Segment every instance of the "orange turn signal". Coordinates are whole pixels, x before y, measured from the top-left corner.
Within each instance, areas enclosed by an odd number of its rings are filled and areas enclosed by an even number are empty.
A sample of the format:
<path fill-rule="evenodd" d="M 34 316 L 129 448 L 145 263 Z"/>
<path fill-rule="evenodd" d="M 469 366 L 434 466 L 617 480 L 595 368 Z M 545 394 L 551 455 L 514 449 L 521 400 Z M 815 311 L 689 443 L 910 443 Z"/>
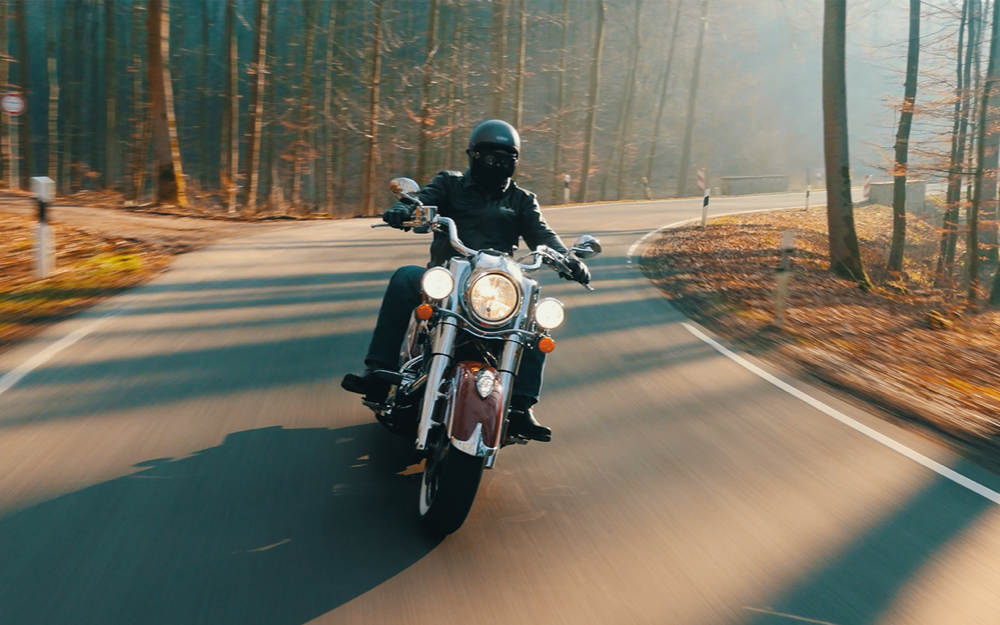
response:
<path fill-rule="evenodd" d="M 539 340 L 538 345 L 538 349 L 543 353 L 547 354 L 552 352 L 555 348 L 555 341 L 550 337 L 544 337 Z"/>
<path fill-rule="evenodd" d="M 434 313 L 433 307 L 427 304 L 420 304 L 416 309 L 416 315 L 418 319 L 425 321 L 431 319 Z"/>

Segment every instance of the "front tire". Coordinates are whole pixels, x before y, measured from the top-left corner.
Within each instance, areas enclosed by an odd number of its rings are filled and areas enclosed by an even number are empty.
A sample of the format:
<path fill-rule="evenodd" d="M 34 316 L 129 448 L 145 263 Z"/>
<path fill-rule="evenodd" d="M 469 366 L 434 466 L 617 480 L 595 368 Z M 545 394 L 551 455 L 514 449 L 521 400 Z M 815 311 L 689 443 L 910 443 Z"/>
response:
<path fill-rule="evenodd" d="M 438 426 L 432 434 L 434 442 L 425 464 L 421 487 L 419 507 L 421 527 L 429 534 L 443 538 L 459 529 L 467 517 L 474 501 L 484 471 L 485 459 L 469 455 L 453 447 L 443 426 Z"/>

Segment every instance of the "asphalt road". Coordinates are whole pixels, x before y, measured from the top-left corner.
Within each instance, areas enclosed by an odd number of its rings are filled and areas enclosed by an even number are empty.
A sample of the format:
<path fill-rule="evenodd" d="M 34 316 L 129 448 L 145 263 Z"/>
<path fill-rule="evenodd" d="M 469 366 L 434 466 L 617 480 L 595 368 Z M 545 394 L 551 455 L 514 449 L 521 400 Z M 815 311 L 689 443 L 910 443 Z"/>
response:
<path fill-rule="evenodd" d="M 837 623 L 1000 623 L 1000 506 L 823 413 L 716 351 L 681 325 L 685 321 L 626 260 L 626 250 L 651 229 L 699 214 L 700 199 L 651 203 L 607 204 L 546 211 L 550 221 L 568 240 L 585 231 L 601 237 L 606 253 L 593 261 L 595 293 L 546 275 L 547 292 L 568 304 L 568 319 L 549 362 L 540 416 L 555 429 L 553 442 L 505 449 L 484 482 L 466 526 L 439 544 L 420 535 L 416 522 L 417 482 L 408 445 L 384 432 L 357 398 L 339 390 L 339 377 L 358 369 L 386 280 L 397 265 L 424 262 L 428 238 L 370 227 L 367 220 L 276 227 L 181 257 L 171 272 L 0 356 L 0 471 L 0 623 L 293 625 L 303 623 Z M 1000 480 L 929 442 L 794 380 L 813 398 L 997 491 Z M 801 195 L 714 199 L 713 213 L 801 205 Z"/>

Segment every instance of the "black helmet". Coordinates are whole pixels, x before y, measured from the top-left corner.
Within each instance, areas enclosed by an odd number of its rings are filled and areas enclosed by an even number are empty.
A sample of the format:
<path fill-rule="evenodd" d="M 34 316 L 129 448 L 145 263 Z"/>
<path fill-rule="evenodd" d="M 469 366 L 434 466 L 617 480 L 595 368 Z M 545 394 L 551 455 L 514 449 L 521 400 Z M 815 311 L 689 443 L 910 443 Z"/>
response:
<path fill-rule="evenodd" d="M 502 120 L 493 119 L 482 122 L 473 130 L 469 140 L 468 149 L 472 151 L 477 151 L 481 149 L 499 149 L 510 152 L 518 157 L 520 150 L 520 138 L 516 129 L 510 124 Z"/>
<path fill-rule="evenodd" d="M 471 134 L 467 151 L 471 175 L 476 183 L 489 194 L 500 192 L 507 188 L 510 179 L 514 172 L 518 158 L 520 146 L 520 140 L 517 130 L 510 124 L 501 120 L 488 120 L 478 125 Z"/>

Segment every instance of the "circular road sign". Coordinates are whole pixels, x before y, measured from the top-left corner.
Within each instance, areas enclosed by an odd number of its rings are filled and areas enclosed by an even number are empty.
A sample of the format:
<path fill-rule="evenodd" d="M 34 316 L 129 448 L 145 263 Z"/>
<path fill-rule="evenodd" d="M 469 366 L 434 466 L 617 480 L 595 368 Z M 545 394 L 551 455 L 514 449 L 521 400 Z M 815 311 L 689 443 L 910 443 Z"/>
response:
<path fill-rule="evenodd" d="M 24 97 L 16 93 L 9 93 L 0 97 L 0 108 L 6 113 L 13 116 L 17 116 L 23 113 L 26 108 L 26 102 Z"/>

